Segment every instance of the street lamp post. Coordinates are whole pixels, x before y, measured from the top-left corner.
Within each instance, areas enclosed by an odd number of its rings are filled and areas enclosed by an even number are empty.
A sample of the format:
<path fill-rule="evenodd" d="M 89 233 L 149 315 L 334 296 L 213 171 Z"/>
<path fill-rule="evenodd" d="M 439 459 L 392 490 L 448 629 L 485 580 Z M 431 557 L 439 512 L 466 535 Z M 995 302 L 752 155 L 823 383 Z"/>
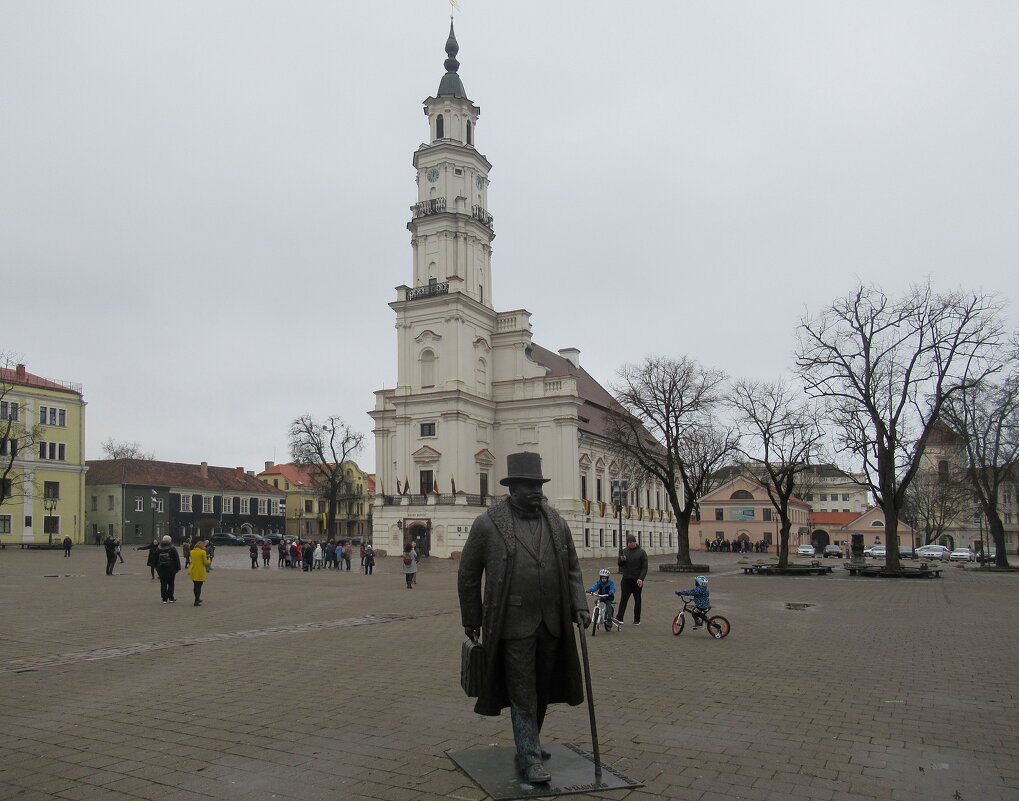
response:
<path fill-rule="evenodd" d="M 48 530 L 48 543 L 52 546 L 53 525 L 52 521 L 53 517 L 53 511 L 55 510 L 57 503 L 57 499 L 53 497 L 46 497 L 44 501 L 44 507 L 46 511 L 47 521 L 44 525 Z"/>

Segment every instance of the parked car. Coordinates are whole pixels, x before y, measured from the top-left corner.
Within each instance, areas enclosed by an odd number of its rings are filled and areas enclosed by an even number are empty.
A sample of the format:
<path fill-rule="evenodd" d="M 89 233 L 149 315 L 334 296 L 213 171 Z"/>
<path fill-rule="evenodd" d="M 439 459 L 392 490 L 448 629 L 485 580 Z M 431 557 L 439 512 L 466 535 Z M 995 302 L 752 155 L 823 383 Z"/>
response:
<path fill-rule="evenodd" d="M 937 559 L 942 561 L 949 560 L 950 549 L 942 545 L 929 544 L 920 547 L 916 549 L 916 554 L 918 558 L 925 559 Z"/>
<path fill-rule="evenodd" d="M 797 556 L 806 556 L 813 557 L 815 554 L 815 550 L 812 544 L 800 544 L 797 549 Z"/>
<path fill-rule="evenodd" d="M 901 545 L 898 547 L 899 559 L 912 559 L 916 558 L 916 554 L 912 546 L 905 545 Z"/>
<path fill-rule="evenodd" d="M 949 558 L 950 561 L 965 561 L 969 562 L 975 560 L 974 552 L 966 546 L 961 548 L 957 548 L 950 553 Z"/>
<path fill-rule="evenodd" d="M 886 546 L 884 545 L 878 544 L 864 550 L 864 555 L 876 559 L 884 559 L 886 555 Z"/>
<path fill-rule="evenodd" d="M 825 546 L 821 555 L 825 558 L 833 557 L 834 558 L 842 558 L 843 556 L 841 549 L 838 545 L 830 544 Z"/>
<path fill-rule="evenodd" d="M 234 534 L 227 532 L 216 532 L 211 535 L 211 542 L 215 545 L 242 545 L 243 543 Z"/>
<path fill-rule="evenodd" d="M 996 548 L 991 547 L 986 554 L 981 550 L 976 556 L 978 562 L 982 564 L 987 563 L 993 563 L 996 559 Z"/>
<path fill-rule="evenodd" d="M 249 532 L 245 532 L 234 536 L 238 539 L 238 544 L 245 545 L 249 545 L 253 542 L 260 542 L 260 538 L 259 536 Z"/>

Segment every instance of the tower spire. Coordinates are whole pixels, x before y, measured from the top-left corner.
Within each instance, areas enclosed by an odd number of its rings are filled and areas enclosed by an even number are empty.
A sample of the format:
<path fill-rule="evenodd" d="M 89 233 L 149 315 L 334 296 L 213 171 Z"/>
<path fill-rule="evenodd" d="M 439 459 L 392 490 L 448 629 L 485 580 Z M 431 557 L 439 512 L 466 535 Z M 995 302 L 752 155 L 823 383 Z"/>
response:
<path fill-rule="evenodd" d="M 467 99 L 466 93 L 458 73 L 460 64 L 456 57 L 459 51 L 459 47 L 455 35 L 452 16 L 451 17 L 450 31 L 445 46 L 447 57 L 444 62 L 446 72 L 440 82 L 437 97 L 446 96 Z"/>

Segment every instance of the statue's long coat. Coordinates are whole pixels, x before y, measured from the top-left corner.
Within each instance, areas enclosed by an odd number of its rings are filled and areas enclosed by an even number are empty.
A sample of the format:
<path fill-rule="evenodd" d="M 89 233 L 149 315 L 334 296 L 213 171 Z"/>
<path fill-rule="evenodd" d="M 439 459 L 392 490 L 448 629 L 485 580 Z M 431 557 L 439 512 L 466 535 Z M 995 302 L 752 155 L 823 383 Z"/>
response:
<path fill-rule="evenodd" d="M 510 704 L 503 675 L 500 636 L 517 547 L 514 531 L 514 519 L 506 500 L 490 508 L 475 520 L 463 551 L 458 574 L 458 587 L 463 627 L 482 627 L 487 659 L 486 677 L 475 706 L 475 712 L 484 715 L 497 715 Z M 577 705 L 583 702 L 583 681 L 573 629 L 573 612 L 587 609 L 583 580 L 570 528 L 555 510 L 543 503 L 541 510 L 548 524 L 560 578 L 561 614 L 559 662 L 554 672 L 555 681 L 550 691 L 549 702 Z M 484 600 L 482 604 L 482 576 L 484 572 Z"/>

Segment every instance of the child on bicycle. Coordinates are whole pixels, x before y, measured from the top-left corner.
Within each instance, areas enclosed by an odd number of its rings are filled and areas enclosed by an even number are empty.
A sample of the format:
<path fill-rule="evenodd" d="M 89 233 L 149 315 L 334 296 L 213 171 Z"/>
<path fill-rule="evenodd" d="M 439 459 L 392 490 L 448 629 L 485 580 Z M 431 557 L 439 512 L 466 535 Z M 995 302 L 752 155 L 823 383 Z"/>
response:
<path fill-rule="evenodd" d="M 613 622 L 613 604 L 616 587 L 611 577 L 610 571 L 606 568 L 602 568 L 599 572 L 599 579 L 592 587 L 588 589 L 588 593 L 598 596 L 608 596 L 603 599 L 606 609 L 606 617 L 605 621 L 606 625 Z"/>
<path fill-rule="evenodd" d="M 693 590 L 685 591 L 676 591 L 676 595 L 682 597 L 691 596 L 695 605 L 692 611 L 692 615 L 694 619 L 694 630 L 701 629 L 706 619 L 706 611 L 710 608 L 709 593 L 707 586 L 708 580 L 706 576 L 697 576 L 695 579 L 695 586 Z"/>

